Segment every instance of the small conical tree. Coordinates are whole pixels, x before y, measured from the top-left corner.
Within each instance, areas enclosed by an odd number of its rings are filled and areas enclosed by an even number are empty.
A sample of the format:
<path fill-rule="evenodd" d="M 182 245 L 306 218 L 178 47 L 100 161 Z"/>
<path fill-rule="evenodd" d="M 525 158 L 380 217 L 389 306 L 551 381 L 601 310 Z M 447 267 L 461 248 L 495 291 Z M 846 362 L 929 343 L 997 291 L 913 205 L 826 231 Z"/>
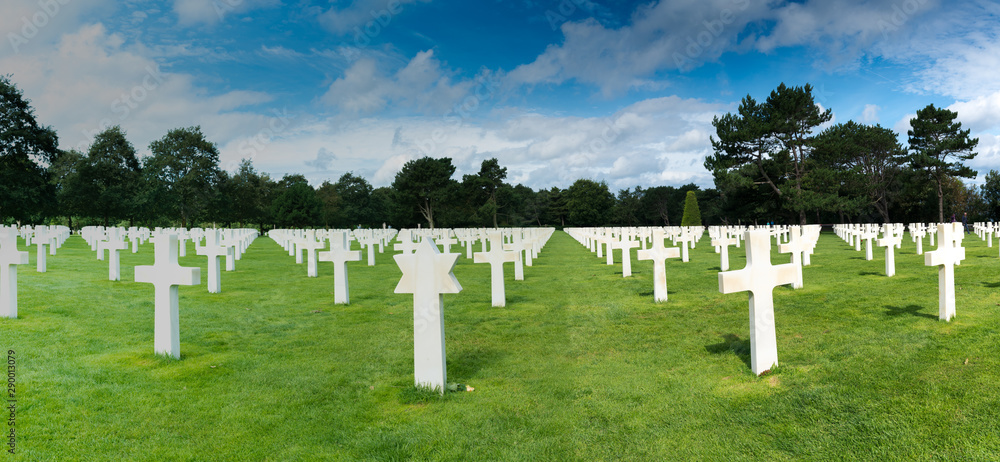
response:
<path fill-rule="evenodd" d="M 687 191 L 682 218 L 681 226 L 701 226 L 702 224 L 701 215 L 696 196 L 695 191 Z"/>

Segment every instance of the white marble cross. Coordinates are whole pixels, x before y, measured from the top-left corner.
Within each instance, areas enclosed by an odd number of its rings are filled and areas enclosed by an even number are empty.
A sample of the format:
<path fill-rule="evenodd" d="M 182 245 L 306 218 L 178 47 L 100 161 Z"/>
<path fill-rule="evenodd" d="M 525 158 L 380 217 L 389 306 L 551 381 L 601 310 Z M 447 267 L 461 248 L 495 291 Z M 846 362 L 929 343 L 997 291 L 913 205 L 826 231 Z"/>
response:
<path fill-rule="evenodd" d="M 17 318 L 17 265 L 25 265 L 29 263 L 29 254 L 25 251 L 18 251 L 17 244 L 17 229 L 0 226 L 0 318 Z"/>
<path fill-rule="evenodd" d="M 876 241 L 877 245 L 880 246 L 885 247 L 885 272 L 888 277 L 894 276 L 895 272 L 894 253 L 895 246 L 901 243 L 902 239 L 902 236 L 894 234 L 892 227 L 887 227 L 885 230 L 882 238 Z"/>
<path fill-rule="evenodd" d="M 413 293 L 414 309 L 414 359 L 415 385 L 438 390 L 443 394 L 446 388 L 447 380 L 443 309 L 443 293 L 458 293 L 463 289 L 452 271 L 460 254 L 454 253 L 441 254 L 430 237 L 423 239 L 414 253 L 405 253 L 393 256 L 402 273 L 402 277 L 393 292 L 398 293 Z"/>
<path fill-rule="evenodd" d="M 221 293 L 221 265 L 220 258 L 227 254 L 229 247 L 221 245 L 221 241 L 218 229 L 208 229 L 206 232 L 206 245 L 196 248 L 196 255 L 207 256 L 208 260 L 206 280 L 209 293 Z"/>
<path fill-rule="evenodd" d="M 800 226 L 791 226 L 789 229 L 789 236 L 788 243 L 778 245 L 780 253 L 791 253 L 791 263 L 797 266 L 796 279 L 792 284 L 793 289 L 803 288 L 802 263 L 803 263 L 802 256 L 808 249 L 808 243 L 802 237 Z"/>
<path fill-rule="evenodd" d="M 48 241 L 49 237 L 45 226 L 39 226 L 35 228 L 34 234 L 36 249 L 36 272 L 43 273 L 47 272 L 46 251 L 46 245 L 51 245 Z"/>
<path fill-rule="evenodd" d="M 154 284 L 154 352 L 180 359 L 179 332 L 179 306 L 178 289 L 180 285 L 200 285 L 200 267 L 181 267 L 178 262 L 178 238 L 176 234 L 162 233 L 154 237 L 154 266 L 136 266 L 134 270 L 135 282 L 150 283 Z"/>
<path fill-rule="evenodd" d="M 724 232 L 719 238 L 711 240 L 711 245 L 719 247 L 720 253 L 720 271 L 729 271 L 729 264 L 728 247 L 731 245 L 736 245 L 739 243 L 739 239 L 728 237 L 728 232 Z"/>
<path fill-rule="evenodd" d="M 657 302 L 664 302 L 668 300 L 668 294 L 665 270 L 665 260 L 668 258 L 680 258 L 680 250 L 676 247 L 664 247 L 664 241 L 665 237 L 662 228 L 657 228 L 653 230 L 653 240 L 651 249 L 639 250 L 636 257 L 640 260 L 652 260 L 654 265 L 654 300 Z"/>
<path fill-rule="evenodd" d="M 965 259 L 965 248 L 955 245 L 956 240 L 955 235 L 962 233 L 961 223 L 938 224 L 937 234 L 938 238 L 938 246 L 936 250 L 925 253 L 925 266 L 939 266 L 939 320 L 948 321 L 955 316 L 956 311 L 955 300 L 954 275 L 954 266 Z"/>
<path fill-rule="evenodd" d="M 328 261 L 334 263 L 334 304 L 349 304 L 349 289 L 347 265 L 348 261 L 361 261 L 361 251 L 350 251 L 350 244 L 345 233 L 341 232 L 337 232 L 330 235 L 330 251 L 320 252 L 318 256 L 320 261 Z"/>
<path fill-rule="evenodd" d="M 795 283 L 797 276 L 797 265 L 791 263 L 771 266 L 770 255 L 770 233 L 766 230 L 747 231 L 745 236 L 747 257 L 747 263 L 744 269 L 719 273 L 719 282 L 720 292 L 726 294 L 745 291 L 749 291 L 749 308 L 751 351 L 751 367 L 755 375 L 759 375 L 778 364 L 773 304 L 773 290 L 775 286 Z"/>
<path fill-rule="evenodd" d="M 514 262 L 517 256 L 515 252 L 507 252 L 503 250 L 503 243 L 501 233 L 493 233 L 490 237 L 489 252 L 480 252 L 474 253 L 474 263 L 489 263 L 491 266 L 491 281 L 492 303 L 492 307 L 504 307 L 506 303 L 505 298 L 505 289 L 503 263 L 508 262 Z"/>
<path fill-rule="evenodd" d="M 107 229 L 107 240 L 103 241 L 98 244 L 98 251 L 103 255 L 104 250 L 108 250 L 109 272 L 109 281 L 120 281 L 120 251 L 128 248 L 128 242 L 124 240 L 120 233 L 118 228 L 113 227 Z"/>
<path fill-rule="evenodd" d="M 622 255 L 622 259 L 623 277 L 631 277 L 632 273 L 631 266 L 631 249 L 634 248 L 639 247 L 639 243 L 631 239 L 631 236 L 627 236 L 623 233 L 622 240 L 613 242 L 613 248 L 621 249 Z"/>
<path fill-rule="evenodd" d="M 297 249 L 304 250 L 306 254 L 307 272 L 307 277 L 318 277 L 318 266 L 317 255 L 318 251 L 326 247 L 325 239 L 321 238 L 317 241 L 315 230 L 307 230 L 304 238 L 297 243 Z"/>

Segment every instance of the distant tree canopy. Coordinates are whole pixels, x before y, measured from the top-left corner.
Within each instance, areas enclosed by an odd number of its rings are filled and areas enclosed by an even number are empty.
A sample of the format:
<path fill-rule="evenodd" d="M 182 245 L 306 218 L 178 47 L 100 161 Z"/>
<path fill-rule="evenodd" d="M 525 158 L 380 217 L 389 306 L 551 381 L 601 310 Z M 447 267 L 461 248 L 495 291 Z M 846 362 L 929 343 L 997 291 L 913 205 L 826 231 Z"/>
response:
<path fill-rule="evenodd" d="M 302 174 L 290 173 L 277 180 L 256 170 L 251 160 L 245 158 L 232 174 L 220 169 L 219 149 L 197 126 L 170 130 L 149 146 L 150 155 L 141 159 L 122 127 L 110 127 L 97 135 L 87 152 L 59 150 L 55 131 L 36 122 L 32 107 L 8 77 L 0 77 L 0 223 L 63 223 L 75 228 L 84 225 L 209 226 L 215 225 L 257 227 L 263 232 L 272 227 L 354 228 L 359 227 L 655 226 L 872 221 L 899 222 L 936 221 L 968 211 L 971 220 L 1000 219 L 1000 173 L 991 170 L 981 187 L 965 185 L 960 179 L 974 177 L 974 172 L 962 163 L 975 157 L 978 140 L 962 129 L 955 112 L 928 105 L 912 120 L 906 148 L 893 130 L 849 121 L 828 126 L 832 113 L 815 105 L 811 86 L 791 87 L 781 84 L 760 103 L 747 94 L 736 111 L 714 118 L 713 152 L 703 163 L 713 176 L 715 188 L 702 189 L 697 184 L 638 186 L 612 191 L 605 181 L 581 178 L 567 187 L 532 188 L 507 182 L 508 170 L 496 157 L 483 159 L 459 180 L 454 178 L 457 168 L 450 158 L 423 157 L 406 162 L 388 187 L 375 188 L 360 174 L 350 171 L 312 186 Z"/>
<path fill-rule="evenodd" d="M 961 162 L 973 158 L 978 140 L 969 138 L 969 131 L 961 129 L 954 112 L 929 106 L 917 112 L 909 132 L 909 155 L 899 142 L 896 132 L 879 126 L 867 126 L 851 121 L 829 127 L 819 133 L 813 133 L 832 118 L 830 110 L 821 111 L 812 99 L 811 86 L 789 87 L 782 84 L 761 104 L 747 94 L 736 112 L 713 119 L 717 134 L 712 138 L 713 154 L 707 157 L 704 165 L 713 174 L 720 201 L 712 204 L 723 222 L 732 223 L 765 221 L 798 222 L 894 221 L 899 222 L 944 221 L 945 211 L 973 206 L 968 197 L 977 197 L 977 187 L 963 185 L 959 179 L 974 177 L 975 173 Z M 984 213 L 969 209 L 981 220 Z"/>

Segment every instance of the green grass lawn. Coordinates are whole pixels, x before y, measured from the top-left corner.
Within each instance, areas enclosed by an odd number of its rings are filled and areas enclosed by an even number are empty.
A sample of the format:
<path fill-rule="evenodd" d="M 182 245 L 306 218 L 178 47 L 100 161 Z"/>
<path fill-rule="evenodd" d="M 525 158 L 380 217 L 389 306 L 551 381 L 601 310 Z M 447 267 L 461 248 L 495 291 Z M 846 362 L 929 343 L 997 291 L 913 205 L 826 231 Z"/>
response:
<path fill-rule="evenodd" d="M 561 231 L 556 233 L 521 281 L 514 281 L 512 264 L 507 265 L 507 308 L 490 307 L 489 266 L 460 258 L 454 272 L 465 290 L 444 300 L 449 381 L 471 385 L 476 391 L 432 395 L 413 388 L 412 296 L 392 293 L 400 275 L 389 250 L 377 256 L 377 267 L 350 262 L 351 305 L 333 305 L 331 264 L 320 263 L 320 278 L 313 278 L 270 238 L 258 238 L 232 272 L 223 272 L 222 294 L 209 294 L 204 286 L 180 287 L 181 360 L 164 359 L 153 354 L 153 286 L 133 282 L 133 266 L 152 264 L 152 243 L 122 257 L 122 282 L 107 281 L 107 266 L 75 235 L 48 262 L 48 273 L 35 273 L 33 247 L 30 265 L 19 267 L 19 320 L 0 319 L 0 349 L 17 351 L 17 455 L 0 455 L 0 460 L 192 460 L 995 460 L 1000 454 L 1000 250 L 972 236 L 966 239 L 967 258 L 956 271 L 957 317 L 951 322 L 938 321 L 937 268 L 925 267 L 908 235 L 896 255 L 897 276 L 885 278 L 881 248 L 872 262 L 832 234 L 823 234 L 799 291 L 783 286 L 774 290 L 779 367 L 759 378 L 749 370 L 748 294 L 721 295 L 718 288 L 719 259 L 705 237 L 686 262 L 667 260 L 669 303 L 653 303 L 652 262 L 633 260 L 633 278 L 621 278 L 621 265 L 610 266 Z M 731 249 L 731 269 L 744 267 L 744 249 Z M 189 246 L 185 266 L 208 266 Z M 789 261 L 775 250 L 773 263 Z"/>

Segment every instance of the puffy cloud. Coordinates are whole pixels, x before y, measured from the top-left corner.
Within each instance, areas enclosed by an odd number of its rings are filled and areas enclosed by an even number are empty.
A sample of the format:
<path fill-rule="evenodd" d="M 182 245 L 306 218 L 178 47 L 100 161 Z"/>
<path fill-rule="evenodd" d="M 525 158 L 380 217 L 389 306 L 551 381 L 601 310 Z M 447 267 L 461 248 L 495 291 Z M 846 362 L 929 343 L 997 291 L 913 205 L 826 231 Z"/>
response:
<path fill-rule="evenodd" d="M 967 101 L 958 101 L 947 108 L 958 113 L 958 120 L 963 122 L 963 126 L 977 132 L 982 131 L 996 131 L 1000 130 L 1000 90 L 991 94 L 986 95 Z"/>
<path fill-rule="evenodd" d="M 125 40 L 117 34 L 109 34 L 102 24 L 93 24 L 64 35 L 56 46 L 44 52 L 0 58 L 0 68 L 13 69 L 13 80 L 31 101 L 41 123 L 54 126 L 59 132 L 61 147 L 85 149 L 95 134 L 110 126 L 121 125 L 139 150 L 144 151 L 150 142 L 163 136 L 169 129 L 200 124 L 210 140 L 227 140 L 269 118 L 261 115 L 238 112 L 241 107 L 267 102 L 273 99 L 268 95 L 256 92 L 238 91 L 212 95 L 196 85 L 190 75 L 169 72 L 159 66 L 157 62 L 125 45 Z"/>
<path fill-rule="evenodd" d="M 332 83 L 321 101 L 344 112 L 365 115 L 381 111 L 391 104 L 395 107 L 402 107 L 424 113 L 445 114 L 477 87 L 491 77 L 483 74 L 477 80 L 461 80 L 453 82 L 450 74 L 434 56 L 433 50 L 421 51 L 403 67 L 394 72 L 382 70 L 374 59 L 365 58 L 357 61 Z"/>
<path fill-rule="evenodd" d="M 879 122 L 879 117 L 878 115 L 881 108 L 880 106 L 873 104 L 866 104 L 863 109 L 861 117 L 861 121 L 866 124 L 874 124 Z"/>

